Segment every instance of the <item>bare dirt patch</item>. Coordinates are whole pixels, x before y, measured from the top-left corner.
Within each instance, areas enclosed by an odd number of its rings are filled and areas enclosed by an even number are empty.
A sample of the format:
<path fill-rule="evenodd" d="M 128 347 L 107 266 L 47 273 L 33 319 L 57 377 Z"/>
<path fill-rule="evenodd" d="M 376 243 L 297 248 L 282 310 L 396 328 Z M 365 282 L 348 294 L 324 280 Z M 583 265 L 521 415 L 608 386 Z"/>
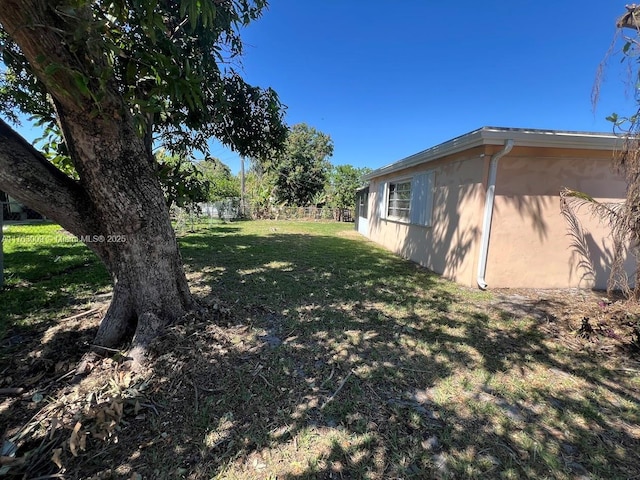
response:
<path fill-rule="evenodd" d="M 603 355 L 612 355 L 621 361 L 634 363 L 640 358 L 640 304 L 628 301 L 619 294 L 607 295 L 607 292 L 575 289 L 502 289 L 494 291 L 494 299 L 489 303 L 492 307 L 501 311 L 501 315 L 527 316 L 539 321 L 541 330 L 551 337 L 578 350 L 585 350 Z"/>

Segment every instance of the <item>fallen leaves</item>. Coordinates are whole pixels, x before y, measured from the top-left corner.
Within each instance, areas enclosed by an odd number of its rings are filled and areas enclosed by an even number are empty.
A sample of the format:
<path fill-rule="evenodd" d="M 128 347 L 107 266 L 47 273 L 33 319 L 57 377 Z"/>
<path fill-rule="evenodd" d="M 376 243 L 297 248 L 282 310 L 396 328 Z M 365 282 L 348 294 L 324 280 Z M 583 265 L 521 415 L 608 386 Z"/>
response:
<path fill-rule="evenodd" d="M 62 469 L 63 465 L 61 460 L 62 448 L 57 448 L 53 450 L 53 454 L 51 458 L 51 461 L 56 465 L 58 469 Z"/>
<path fill-rule="evenodd" d="M 148 384 L 147 379 L 119 369 L 119 364 L 107 358 L 95 363 L 91 378 L 86 378 L 77 383 L 57 384 L 57 395 L 35 393 L 29 398 L 31 405 L 40 407 L 36 414 L 9 439 L 4 442 L 0 457 L 0 475 L 9 474 L 29 478 L 50 474 L 53 465 L 62 473 L 69 458 L 79 458 L 88 450 L 90 442 L 117 443 L 117 432 L 126 417 L 140 417 L 142 408 L 153 405 L 145 402 L 143 396 Z M 65 378 L 61 377 L 59 383 Z"/>
<path fill-rule="evenodd" d="M 82 450 L 86 450 L 86 432 L 80 433 L 80 430 L 82 426 L 81 422 L 77 422 L 74 427 L 71 436 L 69 440 L 69 446 L 71 454 L 75 457 L 79 456 L 78 455 L 78 447 Z"/>

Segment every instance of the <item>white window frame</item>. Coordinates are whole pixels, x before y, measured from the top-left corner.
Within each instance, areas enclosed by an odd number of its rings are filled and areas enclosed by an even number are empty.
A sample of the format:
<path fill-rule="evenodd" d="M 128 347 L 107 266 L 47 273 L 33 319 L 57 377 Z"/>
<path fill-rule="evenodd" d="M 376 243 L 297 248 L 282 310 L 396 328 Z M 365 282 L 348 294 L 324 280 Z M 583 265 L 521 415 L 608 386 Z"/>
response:
<path fill-rule="evenodd" d="M 429 227 L 432 226 L 433 214 L 433 201 L 435 186 L 435 170 L 429 170 L 412 176 L 407 176 L 395 178 L 380 184 L 378 188 L 380 217 L 395 222 Z M 389 214 L 389 210 L 392 185 L 405 184 L 410 182 L 409 209 L 407 217 Z"/>
<path fill-rule="evenodd" d="M 397 179 L 388 182 L 386 190 L 386 215 L 388 219 L 404 223 L 409 223 L 411 216 L 411 207 L 412 177 L 407 177 L 409 178 Z M 405 196 L 406 188 L 405 188 L 408 184 L 408 198 L 400 198 Z M 406 212 L 406 216 L 397 214 L 400 210 Z M 397 190 L 399 186 L 403 187 L 402 190 Z M 395 194 L 396 198 L 390 198 Z"/>

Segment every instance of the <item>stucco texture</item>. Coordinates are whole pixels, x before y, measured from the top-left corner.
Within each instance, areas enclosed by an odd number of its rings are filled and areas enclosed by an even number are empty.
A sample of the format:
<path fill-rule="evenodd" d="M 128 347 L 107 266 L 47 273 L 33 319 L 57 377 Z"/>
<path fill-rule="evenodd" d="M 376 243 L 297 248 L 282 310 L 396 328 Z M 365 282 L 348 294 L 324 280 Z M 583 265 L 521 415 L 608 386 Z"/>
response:
<path fill-rule="evenodd" d="M 517 146 L 499 161 L 495 192 L 495 199 L 485 278 L 490 288 L 559 288 L 570 287 L 605 288 L 609 274 L 612 246 L 608 228 L 583 208 L 579 215 L 581 231 L 571 236 L 567 222 L 560 212 L 560 190 L 565 187 L 585 192 L 601 201 L 620 201 L 624 198 L 625 184 L 611 169 L 613 152 L 603 150 L 582 150 Z M 370 180 L 368 237 L 394 252 L 464 285 L 475 286 L 490 158 L 502 147 L 486 145 Z M 403 179 L 428 170 L 435 172 L 433 213 L 431 226 L 425 227 L 381 218 L 380 183 Z"/>
<path fill-rule="evenodd" d="M 565 287 L 606 288 L 612 257 L 612 243 L 607 225 L 594 217 L 586 207 L 579 210 L 580 232 L 572 232 L 565 218 L 561 215 L 559 192 L 564 187 L 587 193 L 600 201 L 620 201 L 624 199 L 625 185 L 621 178 L 612 172 L 612 152 L 562 151 L 543 149 L 516 149 L 500 161 L 496 184 L 496 194 L 486 279 L 489 285 L 497 287 L 537 287 L 542 288 Z"/>

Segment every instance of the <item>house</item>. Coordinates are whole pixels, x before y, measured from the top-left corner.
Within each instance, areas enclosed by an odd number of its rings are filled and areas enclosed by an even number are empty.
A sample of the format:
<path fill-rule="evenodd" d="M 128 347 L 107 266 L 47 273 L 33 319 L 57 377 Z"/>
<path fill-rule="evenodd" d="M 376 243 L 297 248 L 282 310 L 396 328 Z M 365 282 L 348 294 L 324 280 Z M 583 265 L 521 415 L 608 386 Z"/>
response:
<path fill-rule="evenodd" d="M 555 288 L 576 287 L 606 289 L 612 256 L 612 243 L 608 228 L 585 208 L 578 211 L 579 228 L 571 230 L 560 209 L 560 190 L 565 187 L 587 193 L 598 200 L 621 202 L 625 196 L 625 182 L 612 171 L 612 158 L 621 141 L 614 134 L 484 127 L 448 141 L 371 172 L 364 178 L 370 183 L 357 194 L 358 216 L 356 229 L 366 237 L 396 253 L 464 285 L 494 288 Z M 628 258 L 624 268 L 633 272 L 633 262 Z"/>
<path fill-rule="evenodd" d="M 3 221 L 18 221 L 38 219 L 43 219 L 42 215 L 27 207 L 21 204 L 16 200 L 0 190 L 0 205 Z"/>

